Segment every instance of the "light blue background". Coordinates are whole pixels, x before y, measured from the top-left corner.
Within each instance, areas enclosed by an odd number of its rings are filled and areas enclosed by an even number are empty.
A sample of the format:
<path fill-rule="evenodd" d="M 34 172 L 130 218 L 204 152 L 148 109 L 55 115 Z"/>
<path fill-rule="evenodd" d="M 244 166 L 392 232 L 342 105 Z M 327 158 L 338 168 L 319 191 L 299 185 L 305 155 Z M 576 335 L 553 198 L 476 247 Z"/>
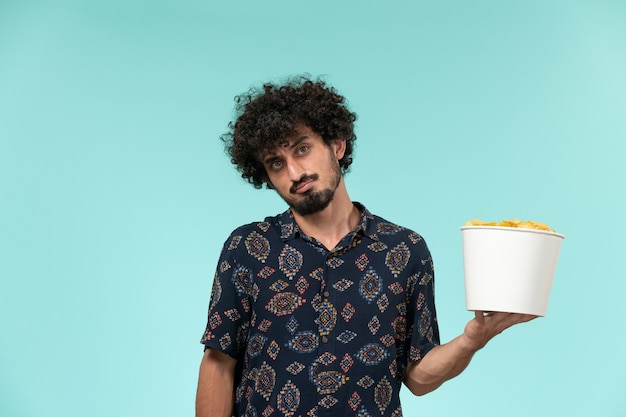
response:
<path fill-rule="evenodd" d="M 343 93 L 359 116 L 356 160 L 346 183 L 353 199 L 364 202 L 372 211 L 424 234 L 435 257 L 438 312 L 444 342 L 458 335 L 471 315 L 465 308 L 459 226 L 474 216 L 490 220 L 514 217 L 545 221 L 565 235 L 547 317 L 506 331 L 478 353 L 465 373 L 426 397 L 414 398 L 403 390 L 405 415 L 470 416 L 625 416 L 624 278 L 626 93 L 626 5 L 625 1 L 486 1 L 244 1 L 0 0 L 0 416 L 192 416 L 203 330 L 213 274 L 222 243 L 235 226 L 284 211 L 284 203 L 269 190 L 255 190 L 241 180 L 229 162 L 218 139 L 232 114 L 233 96 L 261 82 L 303 72 L 322 76 Z"/>

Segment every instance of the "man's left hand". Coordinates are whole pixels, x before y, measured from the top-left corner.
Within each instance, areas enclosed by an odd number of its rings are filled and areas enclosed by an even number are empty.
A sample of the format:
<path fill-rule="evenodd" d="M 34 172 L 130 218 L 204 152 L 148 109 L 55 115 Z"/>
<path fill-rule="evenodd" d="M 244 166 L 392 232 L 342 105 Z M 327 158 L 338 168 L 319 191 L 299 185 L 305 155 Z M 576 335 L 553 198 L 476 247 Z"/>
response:
<path fill-rule="evenodd" d="M 500 333 L 512 326 L 520 323 L 527 322 L 534 319 L 539 316 L 525 314 L 515 313 L 475 311 L 475 317 L 465 326 L 464 334 L 466 342 L 470 344 L 470 348 L 475 351 L 485 346 L 487 342 Z"/>

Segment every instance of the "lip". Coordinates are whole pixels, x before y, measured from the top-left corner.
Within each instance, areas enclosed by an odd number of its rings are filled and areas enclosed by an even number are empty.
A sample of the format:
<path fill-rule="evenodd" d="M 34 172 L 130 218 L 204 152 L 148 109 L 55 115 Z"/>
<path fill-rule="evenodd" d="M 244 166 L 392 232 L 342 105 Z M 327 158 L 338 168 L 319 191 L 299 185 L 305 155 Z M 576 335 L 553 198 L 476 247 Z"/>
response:
<path fill-rule="evenodd" d="M 308 180 L 300 184 L 295 188 L 295 192 L 296 194 L 300 194 L 304 193 L 310 189 L 314 180 L 310 179 L 312 180 Z"/>

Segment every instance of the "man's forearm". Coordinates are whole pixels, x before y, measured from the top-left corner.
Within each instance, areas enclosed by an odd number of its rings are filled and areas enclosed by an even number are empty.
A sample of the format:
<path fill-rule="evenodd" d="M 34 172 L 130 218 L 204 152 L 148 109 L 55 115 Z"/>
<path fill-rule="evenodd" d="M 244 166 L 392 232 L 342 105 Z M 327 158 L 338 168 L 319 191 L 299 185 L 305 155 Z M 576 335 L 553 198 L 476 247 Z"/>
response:
<path fill-rule="evenodd" d="M 419 361 L 408 365 L 405 377 L 405 385 L 416 395 L 423 395 L 434 390 L 446 381 L 457 376 L 467 367 L 473 356 L 477 351 L 486 345 L 488 341 L 506 329 L 516 324 L 529 321 L 537 317 L 532 315 L 499 312 L 485 314 L 477 310 L 474 318 L 466 325 L 463 334 L 444 345 L 436 346 Z"/>
<path fill-rule="evenodd" d="M 444 345 L 434 347 L 430 352 L 419 361 L 411 364 L 408 366 L 405 377 L 405 384 L 414 395 L 424 395 L 434 390 L 446 381 L 455 377 L 461 373 L 469 364 L 473 355 L 479 348 L 473 347 L 464 340 L 464 335 L 461 335 Z"/>
<path fill-rule="evenodd" d="M 233 413 L 233 392 L 235 360 L 219 352 L 208 349 L 205 353 L 201 363 L 198 384 L 196 400 L 196 417 L 231 417 Z"/>

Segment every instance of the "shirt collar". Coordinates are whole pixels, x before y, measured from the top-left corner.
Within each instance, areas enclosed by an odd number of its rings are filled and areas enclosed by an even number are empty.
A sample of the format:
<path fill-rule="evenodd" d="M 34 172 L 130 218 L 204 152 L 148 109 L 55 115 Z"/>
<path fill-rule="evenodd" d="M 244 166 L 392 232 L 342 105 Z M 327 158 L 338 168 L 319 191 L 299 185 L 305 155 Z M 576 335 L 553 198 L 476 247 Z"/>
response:
<path fill-rule="evenodd" d="M 379 241 L 377 230 L 377 223 L 375 218 L 369 210 L 362 204 L 358 202 L 352 203 L 361 211 L 361 215 L 359 223 L 353 232 L 360 235 L 366 236 L 375 241 Z M 293 215 L 292 209 L 291 208 L 279 215 L 279 224 L 281 232 L 281 238 L 284 242 L 295 238 L 301 235 L 301 231 L 296 222 Z"/>

